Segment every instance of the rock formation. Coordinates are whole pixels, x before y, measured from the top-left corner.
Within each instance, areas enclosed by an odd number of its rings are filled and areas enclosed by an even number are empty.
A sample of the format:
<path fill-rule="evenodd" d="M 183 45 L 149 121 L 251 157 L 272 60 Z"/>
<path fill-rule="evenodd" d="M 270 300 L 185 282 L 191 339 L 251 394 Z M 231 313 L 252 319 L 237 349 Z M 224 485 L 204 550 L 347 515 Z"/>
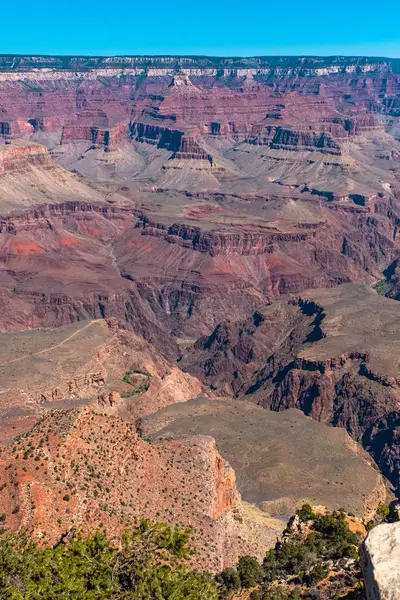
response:
<path fill-rule="evenodd" d="M 194 532 L 193 543 L 196 549 L 195 565 L 216 572 L 227 566 L 235 564 L 240 554 L 248 552 L 260 555 L 275 542 L 276 534 L 283 530 L 284 523 L 265 517 L 260 511 L 248 510 L 242 505 L 237 491 L 234 472 L 218 453 L 213 439 L 206 436 L 196 436 L 177 441 L 166 441 L 151 445 L 137 436 L 133 425 L 114 417 L 88 408 L 66 411 L 51 411 L 28 433 L 18 439 L 7 449 L 3 449 L 0 458 L 0 509 L 7 528 L 27 531 L 33 540 L 52 545 L 72 530 L 88 531 L 100 527 L 105 529 L 110 537 L 120 535 L 128 527 L 143 518 L 192 527 Z"/>
<path fill-rule="evenodd" d="M 4 141 L 0 155 L 0 213 L 2 217 L 0 298 L 5 318 L 0 328 L 10 330 L 20 329 L 28 319 L 30 327 L 62 325 L 79 319 L 115 316 L 121 324 L 150 339 L 170 357 L 180 355 L 173 338 L 193 340 L 211 331 L 227 314 L 245 319 L 247 310 L 291 292 L 352 281 L 372 284 L 382 277 L 382 271 L 397 260 L 399 202 L 397 172 L 400 150 L 394 135 L 397 116 L 388 114 L 399 87 L 398 63 L 390 60 L 348 59 L 205 59 L 201 64 L 194 58 L 82 58 L 2 57 L 0 74 L 1 130 Z M 23 143 L 14 139 L 23 136 L 27 141 Z M 34 91 L 26 82 L 36 82 Z"/>
<path fill-rule="evenodd" d="M 398 348 L 398 310 L 396 302 L 383 298 L 367 287 L 350 285 L 343 285 L 336 288 L 306 292 L 299 297 L 286 300 L 261 308 L 244 321 L 221 323 L 211 335 L 199 339 L 180 364 L 220 393 L 233 393 L 237 396 L 247 395 L 266 408 L 278 411 L 292 407 L 296 407 L 320 422 L 346 428 L 353 437 L 365 446 L 397 488 L 399 484 L 397 426 L 399 399 Z"/>
<path fill-rule="evenodd" d="M 399 597 L 400 583 L 400 572 L 399 568 L 400 560 L 400 522 L 385 524 L 379 525 L 370 531 L 361 549 L 361 558 L 364 575 L 367 600 L 395 600 Z"/>
<path fill-rule="evenodd" d="M 148 440 L 179 439 L 183 436 L 207 433 L 215 438 L 218 450 L 234 469 L 237 477 L 239 489 L 244 500 L 260 507 L 268 513 L 285 519 L 285 515 L 295 511 L 303 502 L 326 505 L 330 510 L 344 509 L 367 521 L 373 517 L 379 504 L 385 501 L 387 493 L 384 481 L 369 457 L 348 435 L 343 428 L 328 428 L 304 416 L 300 411 L 292 409 L 279 413 L 264 410 L 245 400 L 209 399 L 202 397 L 184 403 L 171 405 L 152 414 L 141 420 L 139 430 Z"/>
<path fill-rule="evenodd" d="M 0 434 L 3 440 L 30 428 L 33 422 L 49 407 L 65 408 L 71 406 L 91 403 L 114 415 L 120 415 L 132 422 L 148 413 L 176 402 L 184 401 L 196 397 L 203 389 L 198 380 L 183 372 L 176 366 L 167 362 L 151 345 L 131 332 L 119 329 L 115 318 L 110 320 L 85 321 L 55 329 L 37 330 L 8 334 L 1 334 L 0 375 L 2 386 L 0 393 L 0 409 L 1 419 Z M 145 386 L 138 386 L 138 394 L 126 378 L 125 373 L 146 374 Z"/>

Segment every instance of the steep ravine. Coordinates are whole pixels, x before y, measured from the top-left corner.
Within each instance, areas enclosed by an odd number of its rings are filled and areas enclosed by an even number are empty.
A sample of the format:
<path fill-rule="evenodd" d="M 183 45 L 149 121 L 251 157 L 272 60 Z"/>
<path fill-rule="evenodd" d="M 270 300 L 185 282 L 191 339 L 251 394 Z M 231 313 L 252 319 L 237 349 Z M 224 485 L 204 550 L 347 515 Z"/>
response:
<path fill-rule="evenodd" d="M 305 292 L 300 298 L 280 301 L 260 309 L 245 321 L 221 323 L 209 337 L 200 338 L 181 360 L 181 367 L 200 378 L 218 393 L 233 394 L 237 397 L 246 397 L 267 409 L 279 411 L 295 407 L 322 423 L 346 428 L 352 437 L 366 448 L 395 487 L 400 489 L 398 446 L 398 431 L 400 395 L 400 377 L 396 360 L 400 347 L 398 303 L 379 296 L 364 286 L 344 285 L 334 289 Z"/>

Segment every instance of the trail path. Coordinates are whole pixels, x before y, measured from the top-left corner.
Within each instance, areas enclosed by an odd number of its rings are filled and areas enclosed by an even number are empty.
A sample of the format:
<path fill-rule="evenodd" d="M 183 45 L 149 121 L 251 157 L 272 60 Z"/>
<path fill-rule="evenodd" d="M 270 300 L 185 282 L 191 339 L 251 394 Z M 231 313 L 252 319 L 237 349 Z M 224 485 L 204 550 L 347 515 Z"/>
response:
<path fill-rule="evenodd" d="M 45 353 L 60 347 L 64 344 L 70 340 L 79 333 L 80 333 L 97 321 L 93 320 L 88 323 L 82 328 L 76 331 L 58 344 L 44 349 L 34 353 L 27 354 L 22 356 L 3 363 L 0 363 L 0 367 L 4 366 L 32 357 Z"/>

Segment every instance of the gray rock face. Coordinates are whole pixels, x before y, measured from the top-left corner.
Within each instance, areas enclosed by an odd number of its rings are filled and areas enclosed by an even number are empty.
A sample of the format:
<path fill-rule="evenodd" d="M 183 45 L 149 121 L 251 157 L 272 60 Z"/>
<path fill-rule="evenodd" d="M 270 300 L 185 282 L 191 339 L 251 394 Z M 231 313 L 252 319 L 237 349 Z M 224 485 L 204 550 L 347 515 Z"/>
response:
<path fill-rule="evenodd" d="M 379 525 L 370 532 L 361 549 L 361 562 L 365 580 L 367 600 L 400 600 L 400 522 L 395 523 Z"/>

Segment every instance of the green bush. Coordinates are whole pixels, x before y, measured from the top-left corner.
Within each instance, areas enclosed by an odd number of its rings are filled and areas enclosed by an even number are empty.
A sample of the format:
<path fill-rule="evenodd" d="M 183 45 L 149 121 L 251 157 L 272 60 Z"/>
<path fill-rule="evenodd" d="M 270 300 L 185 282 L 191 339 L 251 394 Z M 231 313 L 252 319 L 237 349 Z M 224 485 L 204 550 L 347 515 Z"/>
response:
<path fill-rule="evenodd" d="M 315 514 L 313 513 L 311 505 L 307 503 L 306 503 L 302 505 L 302 506 L 297 512 L 298 515 L 301 521 L 304 522 L 311 520 L 315 518 Z"/>
<path fill-rule="evenodd" d="M 368 532 L 373 529 L 375 525 L 374 521 L 371 520 L 369 521 L 365 524 L 366 531 Z"/>
<path fill-rule="evenodd" d="M 217 582 L 224 587 L 227 592 L 233 591 L 239 589 L 241 586 L 241 579 L 238 572 L 235 568 L 227 568 L 221 572 L 216 578 Z"/>
<path fill-rule="evenodd" d="M 304 579 L 308 585 L 314 585 L 320 581 L 326 578 L 330 570 L 325 565 L 321 563 L 317 563 L 309 572 Z"/>
<path fill-rule="evenodd" d="M 384 503 L 380 503 L 376 511 L 379 516 L 385 519 L 387 518 L 390 512 L 390 509 L 388 505 Z"/>
<path fill-rule="evenodd" d="M 251 556 L 244 556 L 239 559 L 237 569 L 240 579 L 242 587 L 247 588 L 253 587 L 258 584 L 263 580 L 264 574 L 263 570 L 256 558 Z"/>
<path fill-rule="evenodd" d="M 333 513 L 319 516 L 315 519 L 314 526 L 315 530 L 320 532 L 326 541 L 326 545 L 328 552 L 333 558 L 348 557 L 356 558 L 358 556 L 357 547 L 359 544 L 359 538 L 357 534 L 351 532 L 346 521 L 344 513 L 340 512 L 333 512 Z"/>
<path fill-rule="evenodd" d="M 347 557 L 358 560 L 358 549 L 359 539 L 357 534 L 351 532 L 346 521 L 346 516 L 343 512 L 339 511 L 324 515 L 314 515 L 310 518 L 312 512 L 310 505 L 303 505 L 298 514 L 302 521 L 312 521 L 304 532 L 291 534 L 289 529 L 289 536 L 276 544 L 275 548 L 268 551 L 263 562 L 264 582 L 272 582 L 278 579 L 299 583 L 303 582 L 312 585 L 327 576 L 327 570 L 324 564 L 327 560 Z M 287 593 L 283 591 L 276 592 L 276 587 L 271 586 L 268 592 L 274 598 L 273 593 Z"/>
<path fill-rule="evenodd" d="M 295 576 L 302 578 L 304 571 L 311 567 L 315 559 L 312 552 L 305 542 L 301 541 L 285 541 L 287 542 L 277 544 L 275 548 L 267 553 L 263 563 L 263 567 L 266 581 L 271 582 L 280 577 Z"/>

